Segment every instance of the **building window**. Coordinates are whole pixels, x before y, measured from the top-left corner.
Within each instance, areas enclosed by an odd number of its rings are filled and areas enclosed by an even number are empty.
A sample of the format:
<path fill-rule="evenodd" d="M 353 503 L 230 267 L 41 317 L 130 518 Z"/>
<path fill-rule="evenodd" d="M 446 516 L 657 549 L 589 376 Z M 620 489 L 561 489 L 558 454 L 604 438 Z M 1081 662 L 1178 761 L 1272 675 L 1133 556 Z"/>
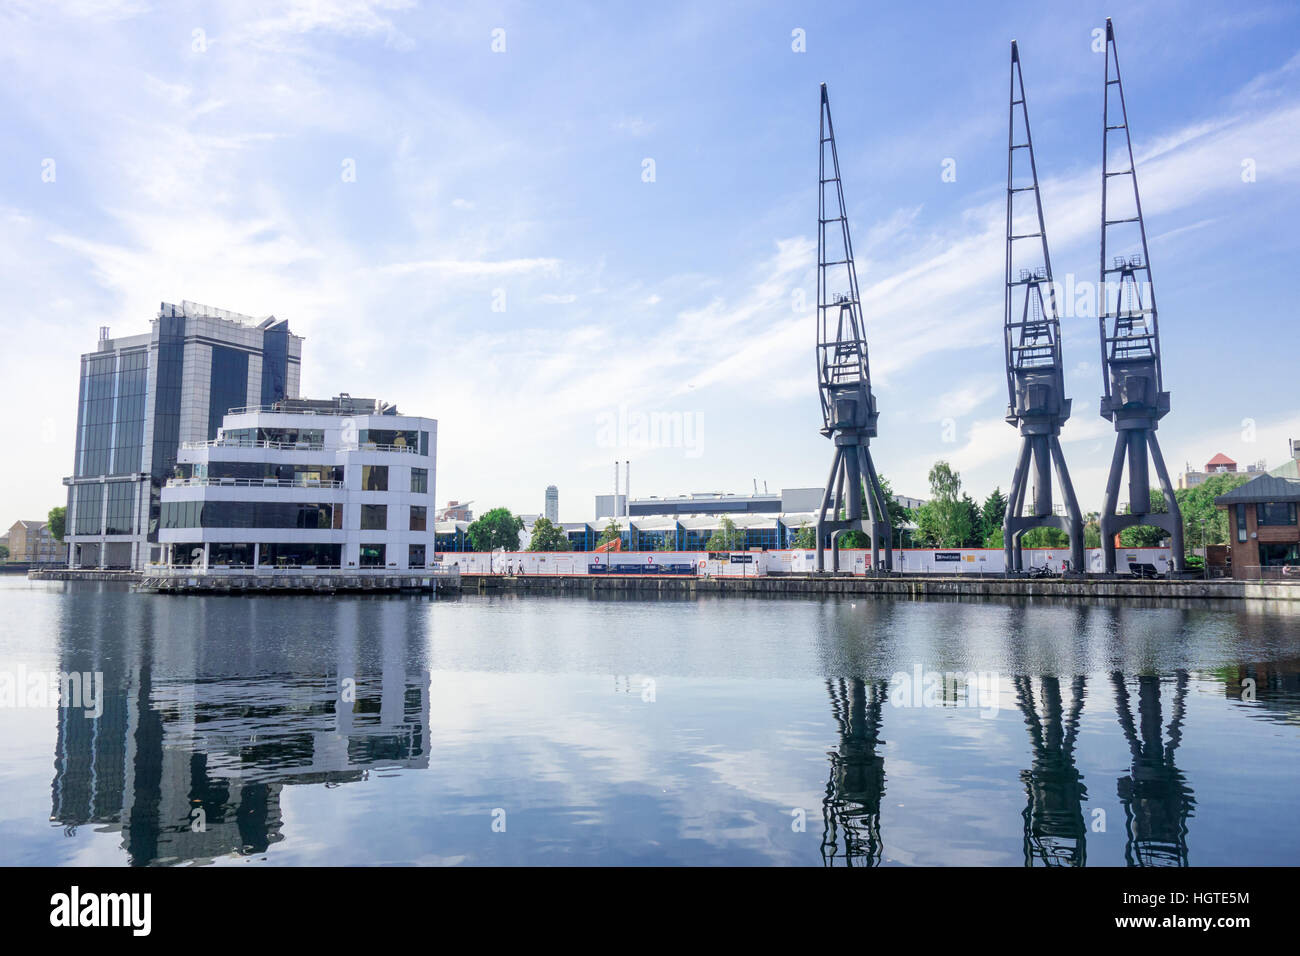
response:
<path fill-rule="evenodd" d="M 1261 566 L 1272 567 L 1286 565 L 1293 565 L 1300 564 L 1300 545 L 1294 544 L 1259 544 Z"/>
<path fill-rule="evenodd" d="M 361 530 L 387 530 L 387 505 L 361 505 Z"/>
<path fill-rule="evenodd" d="M 75 520 L 74 535 L 97 535 L 101 533 L 101 523 L 104 488 L 102 484 L 85 484 L 75 486 Z"/>
<path fill-rule="evenodd" d="M 209 397 L 208 440 L 214 440 L 225 416 L 232 408 L 245 406 L 247 402 L 248 368 L 248 353 L 238 350 L 221 346 L 212 346 Z"/>
<path fill-rule="evenodd" d="M 411 493 L 424 494 L 428 494 L 428 470 L 423 468 L 411 468 L 410 489 Z"/>
<path fill-rule="evenodd" d="M 254 544 L 241 543 L 213 543 L 210 545 L 209 562 L 210 566 L 245 567 L 253 567 Z"/>
<path fill-rule="evenodd" d="M 1295 525 L 1297 521 L 1296 503 L 1284 502 L 1269 502 L 1256 504 L 1256 510 L 1257 526 L 1280 526 Z"/>
<path fill-rule="evenodd" d="M 426 554 L 425 545 L 421 544 L 413 544 L 408 546 L 408 568 L 421 568 L 425 567 L 426 561 Z"/>
<path fill-rule="evenodd" d="M 368 491 L 388 491 L 388 466 L 380 465 L 362 465 L 362 489 Z"/>
<path fill-rule="evenodd" d="M 359 551 L 359 562 L 361 567 L 383 567 L 385 563 L 385 544 L 361 544 Z"/>
<path fill-rule="evenodd" d="M 164 502 L 161 507 L 161 527 L 169 529 L 202 527 L 209 528 L 257 528 L 326 530 L 342 528 L 342 506 L 329 503 L 312 503 L 302 504 L 275 502 L 213 501 L 192 500 L 188 501 Z"/>
<path fill-rule="evenodd" d="M 296 566 L 339 567 L 341 560 L 341 544 L 303 543 L 263 543 L 258 546 L 258 562 L 263 567 L 291 567 Z"/>
<path fill-rule="evenodd" d="M 423 506 L 410 506 L 409 530 L 414 531 L 427 531 L 427 508 Z"/>
<path fill-rule="evenodd" d="M 1239 544 L 1247 541 L 1246 512 L 1246 508 L 1244 503 L 1238 503 L 1236 507 L 1237 540 Z"/>
<path fill-rule="evenodd" d="M 135 533 L 135 500 L 136 484 L 128 482 L 112 482 L 107 485 L 107 517 L 105 533 L 112 535 L 130 535 Z"/>

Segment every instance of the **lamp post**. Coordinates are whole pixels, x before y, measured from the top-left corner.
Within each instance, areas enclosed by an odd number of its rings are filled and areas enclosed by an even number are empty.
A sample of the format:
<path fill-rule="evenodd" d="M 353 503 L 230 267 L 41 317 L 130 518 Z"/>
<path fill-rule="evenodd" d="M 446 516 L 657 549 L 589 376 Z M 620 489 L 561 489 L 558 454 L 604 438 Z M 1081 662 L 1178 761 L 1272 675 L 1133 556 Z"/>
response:
<path fill-rule="evenodd" d="M 1206 540 L 1206 520 L 1203 516 L 1200 520 L 1202 531 L 1202 545 L 1203 575 L 1203 579 L 1208 581 L 1208 550 Z"/>

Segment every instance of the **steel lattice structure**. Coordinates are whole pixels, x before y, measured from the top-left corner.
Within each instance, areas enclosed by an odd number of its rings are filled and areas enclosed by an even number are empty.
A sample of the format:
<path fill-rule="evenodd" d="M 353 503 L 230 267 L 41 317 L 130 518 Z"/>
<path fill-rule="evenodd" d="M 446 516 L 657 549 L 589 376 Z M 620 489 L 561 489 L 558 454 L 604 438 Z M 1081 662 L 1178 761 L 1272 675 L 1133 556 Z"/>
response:
<path fill-rule="evenodd" d="M 871 438 L 876 436 L 878 412 L 871 389 L 866 337 L 826 85 L 821 84 L 820 101 L 817 358 L 820 397 L 824 423 L 820 432 L 834 442 L 835 452 L 817 520 L 817 571 L 824 571 L 826 533 L 831 533 L 832 571 L 839 571 L 839 538 L 845 531 L 859 530 L 869 534 L 872 544 L 872 567 L 879 570 L 882 545 L 885 553 L 885 568 L 892 571 L 893 559 L 888 506 L 868 448 Z"/>
<path fill-rule="evenodd" d="M 1158 421 L 1170 410 L 1170 396 L 1163 386 L 1157 311 L 1113 26 L 1109 17 L 1106 22 L 1106 51 L 1103 132 L 1102 211 L 1098 304 L 1104 391 L 1100 407 L 1101 416 L 1114 422 L 1117 436 L 1099 524 L 1107 573 L 1116 571 L 1115 535 L 1127 526 L 1146 525 L 1161 528 L 1172 536 L 1172 555 L 1176 570 L 1184 570 L 1182 518 L 1156 436 Z M 1165 513 L 1152 513 L 1147 452 L 1154 463 L 1167 509 Z M 1118 512 L 1119 485 L 1127 457 L 1129 481 L 1128 514 Z M 1124 150 L 1119 152 L 1119 168 L 1112 168 L 1111 133 L 1123 135 Z M 1131 186 L 1131 207 L 1115 208 L 1128 198 L 1118 183 L 1126 178 Z"/>
<path fill-rule="evenodd" d="M 1056 527 L 1069 535 L 1072 569 L 1084 570 L 1083 521 L 1059 441 L 1059 433 L 1071 410 L 1071 400 L 1065 396 L 1060 327 L 1044 218 L 1017 43 L 1012 41 L 1011 50 L 1008 140 L 1004 314 L 1005 363 L 1009 402 L 1005 421 L 1019 428 L 1022 440 L 1003 525 L 1005 564 L 1008 574 L 1023 570 L 1022 535 L 1033 527 Z M 1054 513 L 1051 475 L 1053 463 L 1064 500 L 1065 515 Z M 1035 228 L 1017 233 L 1017 220 L 1030 220 L 1022 211 L 1032 195 Z M 1034 482 L 1030 515 L 1023 514 L 1031 475 Z"/>

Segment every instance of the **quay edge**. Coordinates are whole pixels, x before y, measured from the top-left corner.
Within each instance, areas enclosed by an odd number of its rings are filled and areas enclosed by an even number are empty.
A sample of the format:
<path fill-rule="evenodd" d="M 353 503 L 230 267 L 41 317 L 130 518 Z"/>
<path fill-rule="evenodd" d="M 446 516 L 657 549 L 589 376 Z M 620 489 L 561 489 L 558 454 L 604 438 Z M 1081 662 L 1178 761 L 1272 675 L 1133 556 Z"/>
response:
<path fill-rule="evenodd" d="M 1137 600 L 1186 599 L 1300 602 L 1300 583 L 1189 579 L 1087 578 L 1046 579 L 892 574 L 887 576 L 817 575 L 789 575 L 742 578 L 688 578 L 640 575 L 502 575 L 466 574 L 461 577 L 463 590 L 491 590 L 587 593 L 614 591 L 640 593 L 770 595 L 850 595 L 924 598 L 929 596 L 1006 597 L 1013 596 Z"/>

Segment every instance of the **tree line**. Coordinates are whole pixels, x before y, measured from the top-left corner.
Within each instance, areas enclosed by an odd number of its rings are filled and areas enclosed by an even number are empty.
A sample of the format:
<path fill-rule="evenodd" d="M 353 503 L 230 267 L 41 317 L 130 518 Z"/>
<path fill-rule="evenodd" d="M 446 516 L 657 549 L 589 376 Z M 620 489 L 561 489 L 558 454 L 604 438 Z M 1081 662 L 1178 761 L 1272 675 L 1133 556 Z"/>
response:
<path fill-rule="evenodd" d="M 902 507 L 885 477 L 880 478 L 887 503 L 892 543 L 899 547 L 962 548 L 1002 548 L 1007 499 L 998 486 L 980 503 L 963 490 L 960 474 L 946 461 L 937 461 L 928 473 L 930 500 L 916 510 Z M 1227 511 L 1215 507 L 1214 500 L 1253 477 L 1245 473 L 1213 474 L 1195 488 L 1178 490 L 1174 493 L 1183 517 L 1185 548 L 1230 543 Z M 474 551 L 517 550 L 524 520 L 503 507 L 491 509 L 468 526 L 467 533 Z M 527 551 L 572 551 L 572 544 L 561 527 L 542 516 L 533 525 Z M 745 549 L 745 531 L 724 516 L 705 544 L 707 551 L 735 551 Z M 1068 546 L 1068 536 L 1057 528 L 1034 528 L 1023 534 L 1022 543 L 1025 548 L 1062 548 Z M 1139 526 L 1125 529 L 1120 534 L 1121 547 L 1154 547 L 1166 542 L 1163 529 Z M 1084 514 L 1084 547 L 1095 548 L 1102 546 L 1098 512 Z M 790 546 L 803 549 L 816 548 L 815 526 L 805 522 L 797 531 Z M 870 548 L 869 534 L 851 530 L 841 536 L 841 548 Z M 597 547 L 621 538 L 623 526 L 612 518 L 599 535 Z M 1167 509 L 1162 493 L 1151 491 L 1151 511 L 1164 513 Z M 666 534 L 656 550 L 675 551 L 678 543 Z M 866 494 L 862 488 L 864 514 Z"/>

